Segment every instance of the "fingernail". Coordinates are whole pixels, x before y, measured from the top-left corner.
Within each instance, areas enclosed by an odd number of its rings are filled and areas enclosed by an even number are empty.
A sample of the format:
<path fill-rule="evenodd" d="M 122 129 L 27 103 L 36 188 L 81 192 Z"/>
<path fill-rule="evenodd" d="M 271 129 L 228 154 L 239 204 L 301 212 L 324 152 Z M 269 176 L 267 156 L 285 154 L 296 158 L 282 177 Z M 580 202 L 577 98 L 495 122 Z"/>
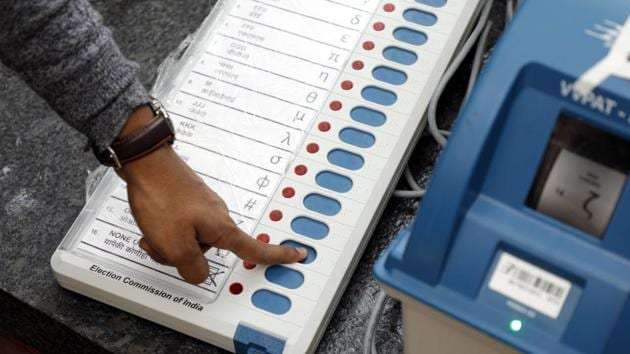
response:
<path fill-rule="evenodd" d="M 308 250 L 306 248 L 302 247 L 296 247 L 297 251 L 299 252 L 302 257 L 302 258 L 306 258 L 308 255 Z"/>

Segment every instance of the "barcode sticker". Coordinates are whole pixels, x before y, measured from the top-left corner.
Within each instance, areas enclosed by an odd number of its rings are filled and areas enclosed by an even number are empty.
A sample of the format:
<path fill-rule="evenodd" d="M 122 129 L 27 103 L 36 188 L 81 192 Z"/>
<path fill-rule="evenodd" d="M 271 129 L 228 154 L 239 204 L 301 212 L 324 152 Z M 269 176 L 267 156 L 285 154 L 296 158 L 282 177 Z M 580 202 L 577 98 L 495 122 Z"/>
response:
<path fill-rule="evenodd" d="M 568 294 L 571 288 L 571 283 L 565 279 L 559 277 L 536 266 L 505 252 L 501 254 L 490 280 L 488 287 L 493 290 L 554 319 L 557 318 L 563 307 Z"/>

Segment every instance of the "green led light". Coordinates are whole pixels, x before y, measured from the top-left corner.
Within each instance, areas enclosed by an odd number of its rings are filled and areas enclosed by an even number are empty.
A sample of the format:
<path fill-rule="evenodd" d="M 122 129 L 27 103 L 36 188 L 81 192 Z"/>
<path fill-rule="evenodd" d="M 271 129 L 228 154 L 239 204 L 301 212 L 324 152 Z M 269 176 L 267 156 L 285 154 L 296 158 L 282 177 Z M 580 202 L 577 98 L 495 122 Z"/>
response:
<path fill-rule="evenodd" d="M 509 325 L 511 331 L 514 332 L 519 332 L 522 328 L 522 321 L 518 320 L 512 320 Z"/>

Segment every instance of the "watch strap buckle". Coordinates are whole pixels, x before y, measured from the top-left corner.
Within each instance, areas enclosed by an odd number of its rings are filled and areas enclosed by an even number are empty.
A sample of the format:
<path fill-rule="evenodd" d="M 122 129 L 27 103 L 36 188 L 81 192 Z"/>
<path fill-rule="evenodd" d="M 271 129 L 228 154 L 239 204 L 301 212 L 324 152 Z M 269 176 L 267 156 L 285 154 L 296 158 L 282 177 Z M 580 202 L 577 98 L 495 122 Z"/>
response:
<path fill-rule="evenodd" d="M 122 168 L 122 165 L 117 155 L 110 145 L 109 147 L 108 145 L 107 150 L 109 152 L 111 160 L 113 160 L 114 164 L 116 164 L 112 167 L 116 167 L 114 168 L 118 169 Z"/>

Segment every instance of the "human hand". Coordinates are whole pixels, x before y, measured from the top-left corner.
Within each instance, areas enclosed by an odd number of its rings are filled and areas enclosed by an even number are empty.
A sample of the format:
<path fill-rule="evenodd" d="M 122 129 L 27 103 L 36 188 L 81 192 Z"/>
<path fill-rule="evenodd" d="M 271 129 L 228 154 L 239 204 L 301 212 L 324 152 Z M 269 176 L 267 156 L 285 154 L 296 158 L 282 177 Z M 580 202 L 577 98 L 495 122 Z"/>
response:
<path fill-rule="evenodd" d="M 197 284 L 206 280 L 209 273 L 208 264 L 203 254 L 211 247 L 215 247 L 231 251 L 247 262 L 258 264 L 295 263 L 307 257 L 306 249 L 265 244 L 252 238 L 239 229 L 229 215 L 226 205 L 167 144 L 155 151 L 137 160 L 128 163 L 116 172 L 127 182 L 128 198 L 132 213 L 144 237 L 140 241 L 139 245 L 155 262 L 176 267 L 180 275 L 188 282 Z M 152 112 L 141 108 L 136 110 L 123 130 L 121 136 L 137 129 L 152 118 Z"/>

